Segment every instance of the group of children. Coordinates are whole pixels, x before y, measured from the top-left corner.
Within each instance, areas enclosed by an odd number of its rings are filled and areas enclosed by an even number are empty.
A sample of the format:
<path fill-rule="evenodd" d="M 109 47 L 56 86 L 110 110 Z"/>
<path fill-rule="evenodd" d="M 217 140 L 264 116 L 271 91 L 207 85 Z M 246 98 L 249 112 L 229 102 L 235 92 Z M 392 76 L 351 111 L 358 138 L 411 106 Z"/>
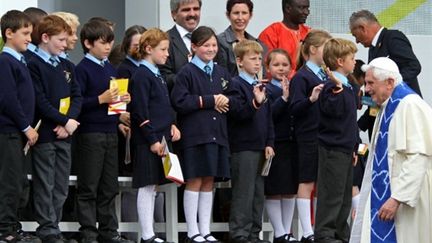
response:
<path fill-rule="evenodd" d="M 210 233 L 214 182 L 231 179 L 232 197 L 229 228 L 231 241 L 237 243 L 259 242 L 264 204 L 274 229 L 274 243 L 297 241 L 290 230 L 296 202 L 303 231 L 301 242 L 314 242 L 311 220 L 310 197 L 316 182 L 318 193 L 315 237 L 323 242 L 347 242 L 349 238 L 347 220 L 351 206 L 352 166 L 358 141 L 358 131 L 356 123 L 357 88 L 349 83 L 347 77 L 354 70 L 356 48 L 352 42 L 331 37 L 326 31 L 313 30 L 307 35 L 302 45 L 301 57 L 304 62 L 292 79 L 288 80 L 292 65 L 289 53 L 279 48 L 265 54 L 261 45 L 253 40 L 240 41 L 234 49 L 240 75 L 232 78 L 227 70 L 213 61 L 218 51 L 217 39 L 213 29 L 204 26 L 198 27 L 191 35 L 193 58 L 178 73 L 171 92 L 158 67 L 164 65 L 168 56 L 169 36 L 158 28 L 146 29 L 138 25 L 127 29 L 121 49 L 126 56 L 117 69 L 107 60 L 113 45 L 114 33 L 108 20 L 92 18 L 81 28 L 80 39 L 85 56 L 75 67 L 66 55 L 76 41 L 77 20 L 67 23 L 68 15 L 46 15 L 34 24 L 24 12 L 13 10 L 1 17 L 1 31 L 5 46 L 0 57 L 0 77 L 2 85 L 0 123 L 0 151 L 4 158 L 0 164 L 0 242 L 15 242 L 26 238 L 18 233 L 20 229 L 17 213 L 20 193 L 26 176 L 24 146 L 31 145 L 34 205 L 35 217 L 39 224 L 36 235 L 44 242 L 67 242 L 58 228 L 68 191 L 68 178 L 71 166 L 71 139 L 74 135 L 74 160 L 77 164 L 77 212 L 82 242 L 131 242 L 119 236 L 114 200 L 118 192 L 118 129 L 124 135 L 131 134 L 133 166 L 133 187 L 138 189 L 137 208 L 142 235 L 141 242 L 148 243 L 166 242 L 155 235 L 153 228 L 156 186 L 167 182 L 160 159 L 166 153 L 162 138 L 166 140 L 169 148 L 176 142 L 186 186 L 184 193 L 184 211 L 187 224 L 187 243 L 221 242 Z M 120 96 L 120 101 L 129 103 L 128 112 L 121 115 L 108 115 L 108 104 L 118 100 L 118 89 L 109 85 L 112 77 L 129 78 L 129 93 Z M 272 79 L 266 82 L 256 79 L 265 56 L 265 69 Z M 272 162 L 268 176 L 262 176 L 263 165 Z M 26 48 L 31 41 L 36 46 Z"/>

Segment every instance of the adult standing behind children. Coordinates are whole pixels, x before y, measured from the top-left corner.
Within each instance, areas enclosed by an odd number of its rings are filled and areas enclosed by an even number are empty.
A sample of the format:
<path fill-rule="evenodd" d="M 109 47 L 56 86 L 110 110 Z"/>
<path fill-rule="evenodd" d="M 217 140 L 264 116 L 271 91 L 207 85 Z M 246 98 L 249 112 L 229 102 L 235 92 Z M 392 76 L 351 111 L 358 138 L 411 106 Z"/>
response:
<path fill-rule="evenodd" d="M 112 29 L 105 21 L 94 20 L 86 23 L 80 32 L 81 42 L 85 56 L 76 67 L 76 73 L 83 97 L 82 111 L 79 117 L 80 126 L 77 137 L 77 160 L 78 166 L 77 181 L 78 185 L 77 202 L 78 219 L 81 226 L 80 230 L 82 237 L 82 242 L 90 243 L 103 242 L 111 243 L 124 242 L 132 242 L 122 238 L 117 231 L 118 227 L 118 222 L 115 209 L 115 198 L 118 193 L 118 146 L 117 127 L 119 119 L 117 115 L 108 115 L 108 103 L 115 102 L 119 91 L 115 88 L 110 90 L 110 80 L 117 75 L 115 68 L 106 60 L 113 45 L 114 35 Z M 122 101 L 130 102 L 130 95 L 122 96 Z M 97 222 L 99 223 L 96 229 Z"/>
<path fill-rule="evenodd" d="M 273 23 L 262 31 L 258 38 L 269 48 L 270 51 L 275 48 L 280 48 L 284 49 L 289 53 L 292 66 L 292 70 L 289 78 L 291 78 L 295 73 L 297 69 L 297 59 L 301 40 L 302 42 L 310 30 L 310 27 L 304 25 L 309 14 L 309 9 L 310 5 L 309 0 L 282 0 L 283 21 Z"/>
<path fill-rule="evenodd" d="M 253 2 L 250 0 L 228 0 L 226 6 L 226 16 L 230 22 L 230 25 L 225 31 L 218 35 L 218 53 L 215 60 L 218 64 L 228 69 L 232 77 L 237 76 L 239 72 L 239 68 L 237 64 L 235 55 L 233 50 L 236 44 L 245 39 L 252 40 L 259 42 L 262 46 L 264 50 L 264 56 L 266 55 L 267 49 L 264 44 L 259 41 L 259 40 L 248 33 L 246 31 L 249 22 L 253 15 Z M 258 75 L 260 80 L 263 75 L 261 70 Z"/>
<path fill-rule="evenodd" d="M 176 24 L 168 32 L 170 39 L 169 51 L 170 55 L 165 65 L 160 66 L 161 73 L 167 83 L 169 90 L 171 90 L 176 80 L 176 75 L 182 67 L 190 61 L 192 57 L 191 48 L 191 34 L 197 27 L 200 21 L 202 0 L 171 0 L 170 2 L 171 16 Z"/>
<path fill-rule="evenodd" d="M 52 15 L 48 15 L 41 20 L 35 30 L 38 46 L 34 57 L 29 61 L 28 65 L 35 88 L 36 98 L 36 120 L 41 120 L 40 137 L 33 149 L 32 157 L 33 179 L 33 189 L 35 217 L 39 224 L 37 231 L 38 236 L 45 242 L 61 243 L 66 241 L 61 233 L 59 226 L 62 216 L 63 205 L 67 197 L 71 164 L 71 137 L 79 124 L 76 120 L 81 109 L 82 98 L 79 86 L 75 79 L 74 64 L 58 56 L 66 49 L 68 36 L 72 33 L 70 27 L 62 18 Z"/>
<path fill-rule="evenodd" d="M 22 52 L 27 51 L 27 45 L 31 42 L 32 23 L 28 16 L 22 12 L 17 10 L 10 10 L 2 16 L 0 21 L 1 33 L 5 45 L 0 56 L 0 84 L 5 97 L 7 104 L 5 104 L 0 114 L 0 189 L 0 242 L 40 242 L 39 239 L 24 238 L 16 231 L 20 229 L 18 214 L 18 209 L 20 197 L 23 190 L 24 177 L 26 176 L 25 163 L 25 156 L 23 151 L 26 141 L 31 147 L 38 141 L 38 134 L 32 126 L 35 108 L 35 95 L 32 80 Z"/>

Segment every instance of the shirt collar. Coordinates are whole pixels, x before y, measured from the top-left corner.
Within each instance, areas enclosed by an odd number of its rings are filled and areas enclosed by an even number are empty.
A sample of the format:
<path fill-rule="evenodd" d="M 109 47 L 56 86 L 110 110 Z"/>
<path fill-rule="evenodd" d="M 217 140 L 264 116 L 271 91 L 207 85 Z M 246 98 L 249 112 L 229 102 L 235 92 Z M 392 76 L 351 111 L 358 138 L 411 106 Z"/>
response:
<path fill-rule="evenodd" d="M 249 74 L 243 71 L 242 70 L 239 74 L 240 77 L 245 80 L 245 81 L 251 85 L 254 85 L 258 80 L 256 78 Z"/>
<path fill-rule="evenodd" d="M 348 78 L 344 75 L 336 71 L 333 71 L 334 76 L 341 81 L 343 85 L 347 87 L 351 87 L 351 86 L 348 81 Z"/>
<path fill-rule="evenodd" d="M 309 69 L 311 69 L 314 74 L 318 75 L 318 73 L 321 69 L 321 67 L 320 67 L 316 64 L 310 61 L 308 61 L 307 60 L 306 65 Z"/>
<path fill-rule="evenodd" d="M 176 25 L 177 30 L 182 38 L 187 38 L 184 36 L 190 32 L 188 31 L 183 27 L 177 24 Z"/>
<path fill-rule="evenodd" d="M 60 62 L 60 60 L 58 56 L 53 56 L 51 55 L 47 52 L 41 48 L 38 48 L 35 54 L 42 58 L 44 61 L 51 64 L 51 62 L 49 60 L 51 57 L 55 59 L 58 62 Z"/>
<path fill-rule="evenodd" d="M 38 48 L 37 46 L 32 43 L 29 43 L 27 47 L 27 49 L 34 53 L 36 53 Z"/>
<path fill-rule="evenodd" d="M 101 66 L 102 66 L 101 62 L 105 62 L 109 59 L 106 58 L 102 60 L 99 59 L 95 57 L 89 53 L 87 53 L 85 54 L 85 58 L 86 58 L 95 63 Z"/>
<path fill-rule="evenodd" d="M 154 74 L 156 75 L 154 76 L 160 76 L 160 72 L 156 65 L 153 64 L 145 60 L 141 60 L 140 62 L 139 60 L 139 65 L 142 65 L 146 67 Z"/>
<path fill-rule="evenodd" d="M 59 54 L 59 58 L 60 57 L 64 59 L 70 60 L 69 54 L 66 52 L 62 52 Z"/>
<path fill-rule="evenodd" d="M 205 71 L 204 67 L 207 65 L 211 68 L 211 73 L 213 72 L 214 64 L 213 60 L 208 63 L 203 62 L 199 57 L 195 55 L 192 59 L 191 62 L 192 63 L 202 70 L 202 71 L 206 72 Z"/>
<path fill-rule="evenodd" d="M 127 59 L 133 63 L 134 65 L 138 67 L 140 64 L 140 62 L 134 59 L 129 55 L 127 55 L 126 58 Z"/>
<path fill-rule="evenodd" d="M 239 41 L 236 36 L 233 30 L 231 24 L 225 31 L 226 35 L 226 39 L 228 43 L 238 42 Z M 258 40 L 245 31 L 244 33 L 245 39 L 258 41 Z"/>
<path fill-rule="evenodd" d="M 377 45 L 378 40 L 381 33 L 384 28 L 385 27 L 381 27 L 379 31 L 377 32 L 372 41 L 371 45 L 374 47 Z"/>
<path fill-rule="evenodd" d="M 271 81 L 271 84 L 276 85 L 274 86 L 278 87 L 282 89 L 282 86 L 281 81 L 277 80 L 273 78 Z"/>
<path fill-rule="evenodd" d="M 21 60 L 24 56 L 22 54 L 11 48 L 6 46 L 4 46 L 2 50 L 2 52 L 3 52 L 7 53 L 11 55 L 16 59 L 19 61 L 21 61 Z"/>

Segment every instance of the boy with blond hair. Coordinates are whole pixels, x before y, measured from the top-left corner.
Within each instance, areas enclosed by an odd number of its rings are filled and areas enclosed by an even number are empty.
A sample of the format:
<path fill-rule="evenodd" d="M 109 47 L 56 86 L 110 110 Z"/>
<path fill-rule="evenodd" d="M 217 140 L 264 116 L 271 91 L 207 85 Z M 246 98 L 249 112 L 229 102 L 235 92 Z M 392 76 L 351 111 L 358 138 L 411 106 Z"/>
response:
<path fill-rule="evenodd" d="M 357 90 L 349 84 L 347 76 L 354 71 L 356 47 L 354 43 L 348 40 L 337 38 L 332 38 L 324 46 L 323 55 L 330 81 L 325 84 L 319 99 L 320 120 L 318 137 L 319 141 L 319 155 L 317 189 L 317 210 L 315 230 L 315 242 L 322 242 L 340 243 L 349 241 L 350 231 L 347 219 L 350 215 L 352 192 L 352 162 L 356 160 L 356 148 L 359 137 L 357 123 Z"/>

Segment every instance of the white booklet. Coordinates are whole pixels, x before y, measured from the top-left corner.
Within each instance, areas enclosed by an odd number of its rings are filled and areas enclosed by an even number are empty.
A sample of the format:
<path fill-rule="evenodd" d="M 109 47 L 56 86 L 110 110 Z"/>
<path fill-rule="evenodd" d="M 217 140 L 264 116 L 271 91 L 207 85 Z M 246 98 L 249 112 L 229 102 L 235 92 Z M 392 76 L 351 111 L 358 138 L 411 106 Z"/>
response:
<path fill-rule="evenodd" d="M 183 175 L 178 157 L 176 154 L 170 152 L 166 141 L 165 137 L 163 137 L 161 142 L 164 147 L 164 155 L 162 158 L 162 163 L 164 171 L 165 176 L 167 179 L 172 181 L 178 185 L 184 184 L 184 180 Z"/>
<path fill-rule="evenodd" d="M 270 157 L 265 161 L 262 169 L 261 176 L 268 176 L 271 166 L 272 162 L 273 156 Z"/>

